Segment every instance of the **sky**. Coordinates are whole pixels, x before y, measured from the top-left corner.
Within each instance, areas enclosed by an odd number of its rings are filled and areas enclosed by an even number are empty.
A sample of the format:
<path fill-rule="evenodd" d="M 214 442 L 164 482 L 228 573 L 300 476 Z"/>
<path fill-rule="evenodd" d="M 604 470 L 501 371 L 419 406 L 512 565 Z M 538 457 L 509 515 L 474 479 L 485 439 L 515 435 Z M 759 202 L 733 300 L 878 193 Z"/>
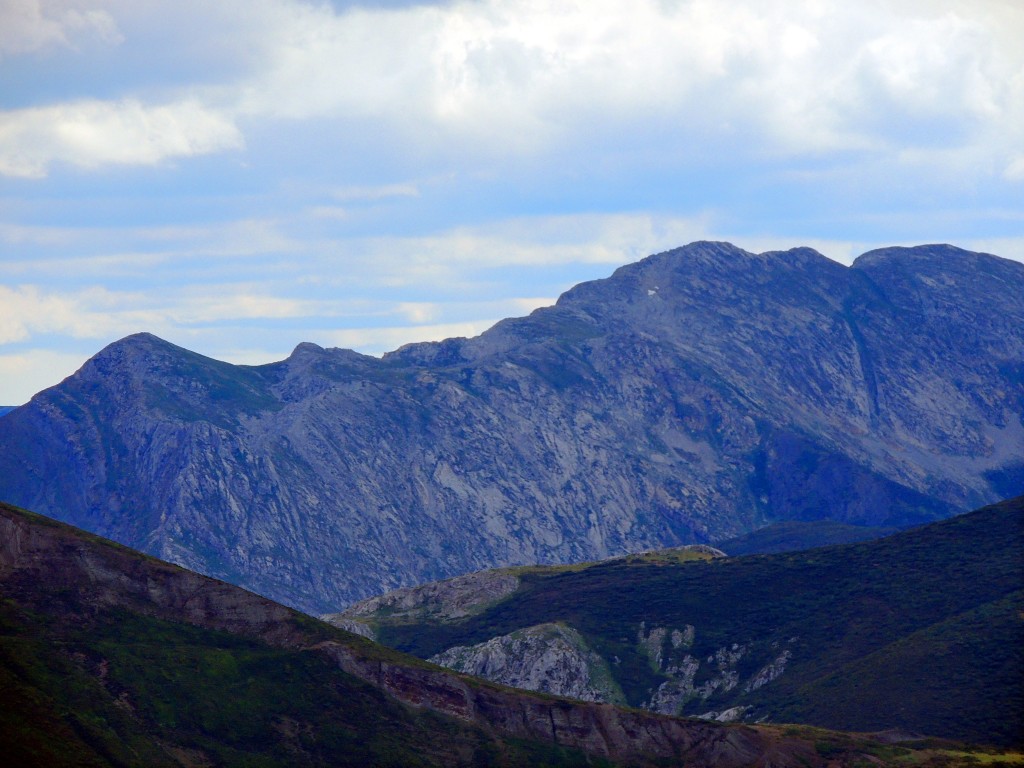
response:
<path fill-rule="evenodd" d="M 581 281 L 607 276 L 618 266 L 699 239 L 727 240 L 755 252 L 808 245 L 845 264 L 872 247 L 944 242 L 1024 261 L 1024 4 L 1015 0 L 594 0 L 467 0 L 460 2 L 237 0 L 0 0 L 0 405 L 17 405 L 69 375 L 109 342 L 142 330 L 217 359 L 252 365 L 282 359 L 302 340 L 378 354 L 408 342 L 475 335 L 503 317 L 524 315 Z"/>

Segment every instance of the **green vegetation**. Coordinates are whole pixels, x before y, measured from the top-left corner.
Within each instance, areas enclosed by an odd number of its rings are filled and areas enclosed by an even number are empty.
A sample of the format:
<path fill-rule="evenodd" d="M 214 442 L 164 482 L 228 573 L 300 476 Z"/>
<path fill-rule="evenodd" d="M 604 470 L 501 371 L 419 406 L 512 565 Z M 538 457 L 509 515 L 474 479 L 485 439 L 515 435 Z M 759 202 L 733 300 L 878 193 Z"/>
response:
<path fill-rule="evenodd" d="M 6 759 L 17 765 L 147 766 L 180 765 L 280 766 L 284 765 L 383 766 L 497 765 L 502 766 L 577 766 L 605 764 L 573 750 L 529 742 L 505 742 L 452 719 L 402 705 L 375 688 L 339 670 L 325 658 L 309 651 L 280 649 L 237 636 L 118 610 L 104 611 L 83 624 L 55 625 L 48 617 L 23 611 L 10 599 L 0 604 L 0 690 L 5 691 L 0 731 Z"/>
<path fill-rule="evenodd" d="M 1024 741 L 1024 621 L 1024 499 L 1018 499 L 878 540 L 799 552 L 675 564 L 628 557 L 576 569 L 524 569 L 520 590 L 479 614 L 455 623 L 388 624 L 384 618 L 376 624 L 380 641 L 425 658 L 453 645 L 470 645 L 529 626 L 557 620 L 577 629 L 593 649 L 608 660 L 619 659 L 610 668 L 629 703 L 640 706 L 666 677 L 652 668 L 637 642 L 638 627 L 697 628 L 692 653 L 698 660 L 737 642 L 749 648 L 738 672 L 750 676 L 785 646 L 793 655 L 784 675 L 739 701 L 740 690 L 692 704 L 701 711 L 746 704 L 773 721 L 799 721 L 843 730 L 879 730 L 896 727 L 971 742 L 1021 746 Z"/>

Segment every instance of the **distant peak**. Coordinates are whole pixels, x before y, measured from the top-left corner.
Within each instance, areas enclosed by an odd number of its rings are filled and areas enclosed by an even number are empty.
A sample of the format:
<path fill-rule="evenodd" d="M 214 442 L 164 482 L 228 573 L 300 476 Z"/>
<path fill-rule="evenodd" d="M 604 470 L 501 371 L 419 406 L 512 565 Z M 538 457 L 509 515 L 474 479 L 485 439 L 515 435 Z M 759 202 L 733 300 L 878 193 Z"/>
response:
<path fill-rule="evenodd" d="M 723 241 L 699 240 L 649 257 L 655 259 L 667 257 L 673 258 L 686 257 L 751 257 L 755 255 L 729 242 Z"/>
<path fill-rule="evenodd" d="M 157 349 L 178 349 L 175 345 L 149 332 L 139 332 L 122 338 L 109 344 L 98 353 L 96 357 L 103 357 L 113 355 L 118 355 L 149 351 Z"/>
<path fill-rule="evenodd" d="M 325 352 L 324 348 L 312 342 L 300 342 L 294 349 L 289 357 L 292 358 L 308 355 L 319 355 Z"/>
<path fill-rule="evenodd" d="M 989 254 L 977 253 L 944 243 L 913 246 L 893 246 L 876 249 L 866 252 L 853 261 L 853 268 L 863 268 L 877 266 L 883 264 L 900 262 L 909 263 L 926 261 L 940 263 L 956 260 L 984 258 L 985 259 L 999 259 Z"/>
<path fill-rule="evenodd" d="M 653 255 L 637 263 L 620 268 L 616 274 L 625 274 L 635 267 L 645 268 L 656 265 L 670 265 L 674 268 L 685 264 L 725 268 L 745 266 L 762 266 L 770 262 L 779 262 L 793 266 L 807 266 L 819 263 L 834 263 L 831 259 L 812 248 L 804 246 L 795 247 L 785 250 L 768 251 L 760 253 L 751 252 L 729 242 L 702 240 Z"/>
<path fill-rule="evenodd" d="M 169 342 L 149 332 L 139 332 L 128 336 L 114 343 L 123 344 L 153 344 L 168 345 Z"/>

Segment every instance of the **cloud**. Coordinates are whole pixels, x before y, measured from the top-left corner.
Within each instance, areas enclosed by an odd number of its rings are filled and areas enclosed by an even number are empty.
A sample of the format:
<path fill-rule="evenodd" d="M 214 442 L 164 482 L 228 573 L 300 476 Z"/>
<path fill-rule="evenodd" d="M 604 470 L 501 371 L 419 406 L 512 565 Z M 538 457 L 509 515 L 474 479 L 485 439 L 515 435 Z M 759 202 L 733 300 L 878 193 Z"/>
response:
<path fill-rule="evenodd" d="M 645 135 L 644 122 L 672 127 L 678 138 L 729 139 L 734 147 L 744 147 L 743 136 L 758 135 L 763 150 L 801 153 L 966 140 L 977 123 L 1004 120 L 1016 95 L 1005 87 L 1024 59 L 1003 41 L 992 18 L 953 1 L 921 6 L 906 1 L 882 8 L 834 2 L 654 2 L 623 3 L 599 0 L 584 5 L 485 0 L 393 10 L 353 9 L 337 15 L 324 7 L 275 5 L 279 34 L 265 41 L 266 67 L 247 80 L 239 107 L 244 114 L 294 119 L 326 115 L 373 118 L 399 129 L 411 143 L 473 140 L 472 150 L 532 153 L 590 136 Z M 944 122 L 941 136 L 934 135 L 935 120 Z"/>
<path fill-rule="evenodd" d="M 965 240 L 962 247 L 979 252 L 983 252 L 1018 261 L 1024 262 L 1024 236 L 1011 237 L 976 239 Z"/>
<path fill-rule="evenodd" d="M 240 149 L 243 145 L 242 135 L 232 121 L 195 100 L 185 100 L 157 106 L 148 106 L 133 98 L 117 101 L 86 100 L 55 105 L 0 112 L 0 174 L 29 178 L 43 178 L 53 163 L 62 162 L 89 170 L 106 165 L 155 165 L 170 158 L 185 157 L 230 149 Z"/>
<path fill-rule="evenodd" d="M 162 325 L 160 312 L 147 308 L 147 302 L 142 295 L 112 292 L 101 288 L 92 288 L 70 293 L 47 291 L 32 284 L 15 287 L 0 286 L 0 344 L 9 344 L 26 340 L 35 335 L 46 334 L 60 335 L 78 339 L 100 339 L 129 333 L 140 328 Z"/>
<path fill-rule="evenodd" d="M 20 405 L 25 403 L 36 393 L 59 382 L 76 371 L 90 356 L 86 353 L 62 352 L 39 349 L 35 349 L 11 354 L 0 354 L 0 381 L 4 382 L 2 390 L 3 405 Z"/>
<path fill-rule="evenodd" d="M 106 10 L 84 7 L 91 3 L 55 2 L 47 0 L 6 0 L 0 7 L 0 59 L 54 46 L 72 48 L 78 40 L 93 39 L 107 45 L 116 45 L 122 41 L 123 37 L 112 15 Z"/>
<path fill-rule="evenodd" d="M 130 96 L 110 101 L 82 100 L 4 114 L 2 174 L 39 177 L 56 160 L 91 169 L 109 163 L 152 165 L 163 160 L 241 148 L 244 134 L 270 136 L 261 127 L 276 122 L 324 121 L 322 130 L 344 148 L 352 135 L 380 156 L 441 157 L 457 166 L 483 156 L 502 163 L 530 157 L 654 154 L 664 163 L 703 162 L 709 155 L 753 159 L 778 155 L 811 156 L 837 152 L 893 152 L 919 147 L 966 146 L 1007 166 L 1024 133 L 1024 52 L 1008 29 L 1024 30 L 1024 15 L 997 2 L 971 4 L 960 0 L 859 5 L 830 0 L 640 0 L 629 4 L 608 0 L 579 4 L 485 0 L 432 4 L 336 7 L 288 0 L 187 2 L 189 25 L 160 2 L 133 14 L 122 0 L 95 0 L 124 30 L 126 51 L 137 37 L 154 40 L 147 23 L 167 26 L 166 49 L 152 52 L 158 62 L 183 49 L 209 67 L 187 84 L 153 64 L 149 84 L 136 92 L 159 93 L 173 82 L 174 97 Z M 37 4 L 18 0 L 19 7 L 37 10 L 31 28 L 48 29 Z M 136 51 L 132 63 L 147 66 Z"/>
<path fill-rule="evenodd" d="M 1009 180 L 1015 182 L 1024 181 L 1024 154 L 1018 154 L 1011 158 L 1003 173 L 1004 177 Z"/>

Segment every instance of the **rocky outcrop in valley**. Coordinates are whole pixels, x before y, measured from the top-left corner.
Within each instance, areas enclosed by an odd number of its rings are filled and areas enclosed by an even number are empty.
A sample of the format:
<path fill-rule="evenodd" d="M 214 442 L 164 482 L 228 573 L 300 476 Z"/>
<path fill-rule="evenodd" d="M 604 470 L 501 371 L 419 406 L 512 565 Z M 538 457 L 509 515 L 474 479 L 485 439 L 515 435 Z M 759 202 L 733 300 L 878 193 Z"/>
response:
<path fill-rule="evenodd" d="M 607 662 L 589 648 L 583 638 L 573 628 L 560 624 L 543 624 L 521 630 L 471 647 L 457 646 L 431 657 L 429 661 L 451 669 L 513 687 L 587 701 L 624 704 L 625 700 L 609 671 Z"/>

